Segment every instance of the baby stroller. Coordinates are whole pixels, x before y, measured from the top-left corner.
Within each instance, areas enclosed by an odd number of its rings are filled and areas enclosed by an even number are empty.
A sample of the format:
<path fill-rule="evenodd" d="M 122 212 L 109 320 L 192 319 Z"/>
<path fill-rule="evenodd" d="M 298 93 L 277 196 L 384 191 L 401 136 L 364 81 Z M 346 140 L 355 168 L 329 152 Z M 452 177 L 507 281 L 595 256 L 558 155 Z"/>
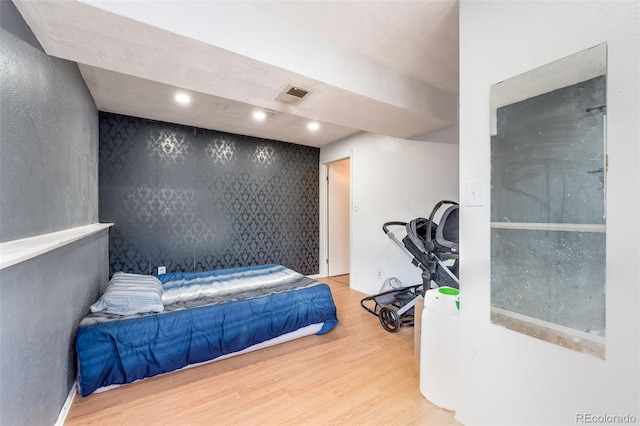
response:
<path fill-rule="evenodd" d="M 385 330 L 391 332 L 397 332 L 401 326 L 414 326 L 414 306 L 418 297 L 422 297 L 422 284 L 406 287 L 402 287 L 382 292 L 381 293 L 363 298 L 360 303 L 363 308 L 372 314 L 378 316 L 380 323 Z M 397 280 L 397 278 L 391 278 L 391 280 Z"/>
<path fill-rule="evenodd" d="M 412 264 L 422 270 L 422 284 L 399 288 L 390 290 L 362 299 L 361 306 L 366 310 L 374 315 L 378 316 L 382 327 L 389 332 L 396 332 L 403 326 L 412 326 L 414 322 L 414 307 L 416 302 L 428 289 L 443 286 L 459 288 L 458 272 L 459 254 L 459 208 L 458 203 L 452 201 L 444 200 L 436 204 L 428 219 L 422 218 L 415 219 L 408 223 L 404 222 L 388 222 L 383 225 L 383 232 L 412 259 Z M 401 241 L 389 230 L 389 226 L 403 226 L 406 230 L 406 236 Z M 441 216 L 439 225 L 434 222 L 434 217 L 443 205 L 450 205 Z"/>

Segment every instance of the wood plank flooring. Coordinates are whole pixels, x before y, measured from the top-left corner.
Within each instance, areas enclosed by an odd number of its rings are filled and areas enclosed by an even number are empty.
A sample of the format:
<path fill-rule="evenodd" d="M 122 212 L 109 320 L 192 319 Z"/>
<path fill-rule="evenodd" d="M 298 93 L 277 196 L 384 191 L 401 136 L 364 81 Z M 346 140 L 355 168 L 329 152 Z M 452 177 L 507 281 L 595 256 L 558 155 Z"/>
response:
<path fill-rule="evenodd" d="M 383 331 L 376 317 L 366 312 L 359 304 L 364 295 L 348 288 L 348 275 L 318 280 L 330 285 L 337 307 L 340 324 L 326 335 L 306 337 L 274 347 L 149 379 L 84 398 L 76 396 L 66 420 L 65 425 L 318 425 L 336 424 L 353 425 L 458 425 L 453 412 L 436 407 L 419 393 L 419 362 L 413 355 L 413 328 L 402 328 L 397 334 Z"/>

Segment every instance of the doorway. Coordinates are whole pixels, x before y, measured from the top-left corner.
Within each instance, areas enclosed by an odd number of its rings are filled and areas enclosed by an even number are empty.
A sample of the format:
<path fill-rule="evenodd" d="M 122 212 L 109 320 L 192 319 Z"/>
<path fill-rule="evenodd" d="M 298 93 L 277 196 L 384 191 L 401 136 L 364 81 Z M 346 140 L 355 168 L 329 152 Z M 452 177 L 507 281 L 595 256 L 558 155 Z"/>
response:
<path fill-rule="evenodd" d="M 328 240 L 327 271 L 327 276 L 337 276 L 350 274 L 350 194 L 351 190 L 350 179 L 351 168 L 350 159 L 346 158 L 327 164 L 327 236 Z"/>

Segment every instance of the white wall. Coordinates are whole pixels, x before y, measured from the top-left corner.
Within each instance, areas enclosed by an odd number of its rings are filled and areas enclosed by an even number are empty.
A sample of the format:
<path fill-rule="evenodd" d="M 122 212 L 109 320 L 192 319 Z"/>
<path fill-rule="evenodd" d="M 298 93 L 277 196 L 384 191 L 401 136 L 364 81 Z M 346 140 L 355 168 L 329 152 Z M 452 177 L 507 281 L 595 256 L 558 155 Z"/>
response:
<path fill-rule="evenodd" d="M 411 264 L 411 259 L 400 250 L 382 231 L 382 225 L 389 221 L 409 221 L 418 217 L 427 217 L 436 203 L 442 199 L 458 200 L 458 145 L 449 143 L 435 143 L 405 140 L 367 133 L 359 134 L 321 148 L 320 159 L 321 164 L 348 157 L 351 158 L 352 193 L 351 260 L 350 284 L 353 289 L 369 294 L 377 294 L 386 277 L 397 277 L 406 285 L 421 283 L 420 270 Z M 324 246 L 326 231 L 323 227 L 322 213 L 326 208 L 321 193 L 321 251 Z M 401 226 L 392 229 L 399 238 L 405 235 Z M 382 269 L 382 279 L 377 277 L 378 269 Z"/>
<path fill-rule="evenodd" d="M 639 200 L 640 196 L 639 103 L 639 42 L 640 2 L 542 2 L 480 2 L 463 0 L 460 5 L 460 188 L 469 180 L 481 180 L 483 189 L 488 195 L 490 170 L 489 88 L 492 84 L 606 41 L 608 45 L 607 111 L 608 119 L 607 253 L 606 360 L 579 353 L 490 324 L 490 245 L 489 235 L 490 209 L 488 201 L 481 207 L 465 207 L 463 198 L 461 212 L 461 339 L 461 399 L 456 417 L 465 424 L 576 424 L 576 413 L 619 415 L 632 414 L 640 422 L 640 367 L 639 269 L 640 259 Z"/>

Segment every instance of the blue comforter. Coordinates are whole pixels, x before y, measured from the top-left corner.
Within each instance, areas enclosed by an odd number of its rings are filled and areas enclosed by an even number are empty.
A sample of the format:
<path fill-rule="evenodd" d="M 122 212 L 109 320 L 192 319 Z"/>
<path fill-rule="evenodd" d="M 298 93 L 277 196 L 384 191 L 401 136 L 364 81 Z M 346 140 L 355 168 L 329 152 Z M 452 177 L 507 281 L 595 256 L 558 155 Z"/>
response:
<path fill-rule="evenodd" d="M 177 287 L 187 296 L 175 298 L 165 306 L 165 312 L 131 317 L 88 318 L 81 323 L 76 340 L 79 368 L 78 382 L 81 395 L 86 396 L 103 386 L 128 383 L 236 352 L 312 324 L 324 324 L 318 334 L 325 334 L 337 325 L 336 308 L 328 286 L 277 265 L 269 265 L 262 267 L 240 268 L 231 270 L 192 274 L 168 274 L 162 277 L 163 285 L 169 295 Z M 289 275 L 283 279 L 272 277 L 280 267 Z M 264 289 L 255 283 L 264 275 Z M 235 280 L 236 284 L 225 286 L 230 280 Z M 220 292 L 219 288 L 227 286 L 227 290 Z"/>

